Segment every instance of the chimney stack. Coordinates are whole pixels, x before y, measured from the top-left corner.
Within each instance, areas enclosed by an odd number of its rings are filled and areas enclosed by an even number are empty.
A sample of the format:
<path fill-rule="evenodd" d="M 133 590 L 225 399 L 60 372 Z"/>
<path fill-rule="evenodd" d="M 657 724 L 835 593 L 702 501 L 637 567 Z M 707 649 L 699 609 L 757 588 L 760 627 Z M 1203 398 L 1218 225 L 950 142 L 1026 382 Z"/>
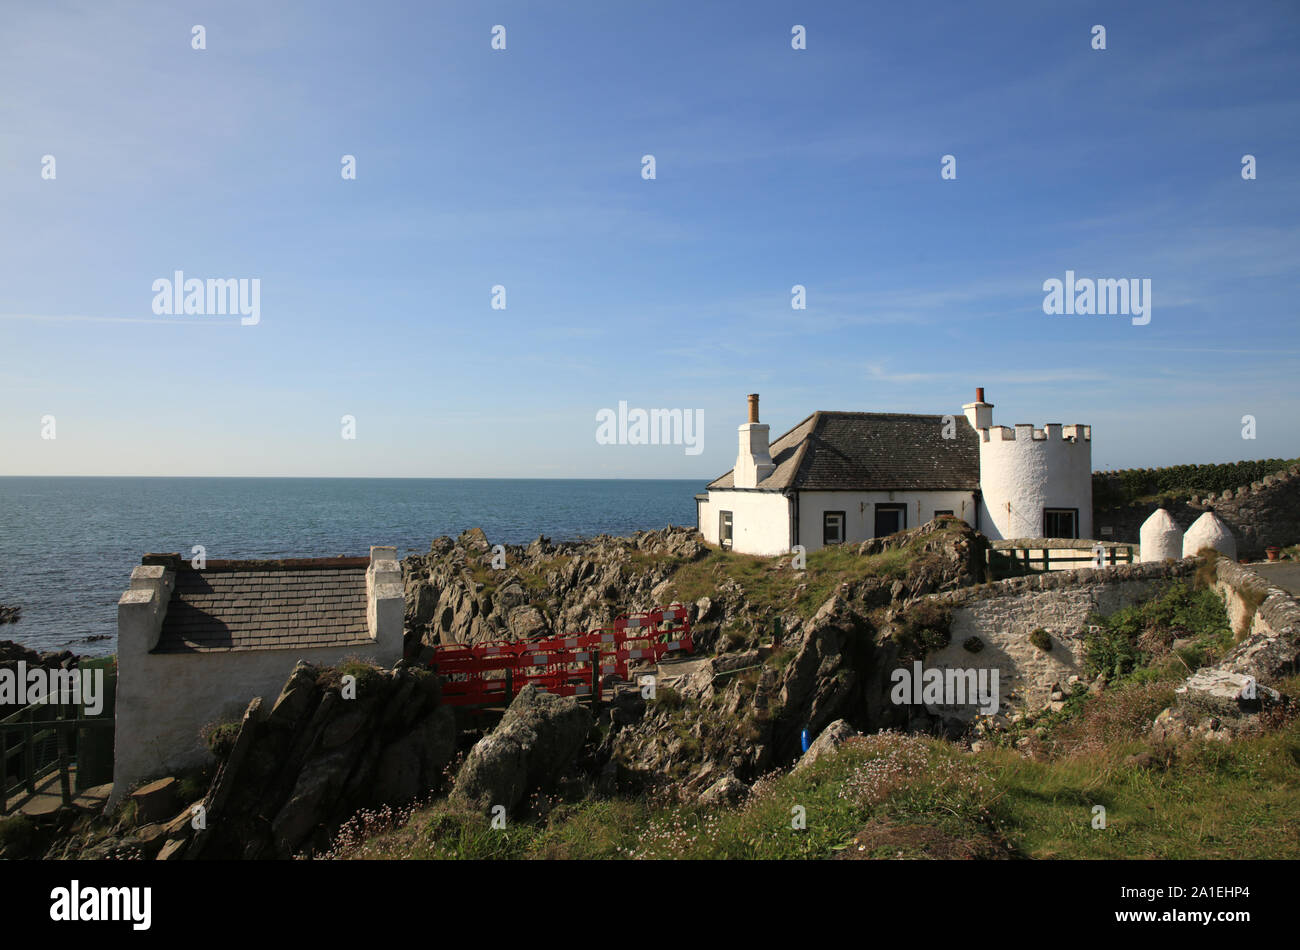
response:
<path fill-rule="evenodd" d="M 984 387 L 977 387 L 975 401 L 962 407 L 965 414 L 974 429 L 986 429 L 992 427 L 992 411 L 993 405 L 985 401 L 985 392 Z"/>
<path fill-rule="evenodd" d="M 739 452 L 733 475 L 733 485 L 738 488 L 754 488 L 774 471 L 775 465 L 770 458 L 769 426 L 759 422 L 758 406 L 759 394 L 749 394 L 748 399 L 748 422 L 739 426 Z"/>

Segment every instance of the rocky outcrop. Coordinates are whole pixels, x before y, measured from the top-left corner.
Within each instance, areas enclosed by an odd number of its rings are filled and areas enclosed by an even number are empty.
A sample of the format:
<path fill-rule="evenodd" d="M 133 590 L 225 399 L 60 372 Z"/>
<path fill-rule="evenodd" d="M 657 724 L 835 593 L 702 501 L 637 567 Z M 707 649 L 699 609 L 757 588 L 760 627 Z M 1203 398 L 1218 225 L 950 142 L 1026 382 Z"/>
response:
<path fill-rule="evenodd" d="M 449 797 L 453 803 L 490 814 L 495 806 L 502 806 L 507 813 L 514 811 L 528 792 L 552 787 L 584 744 L 593 723 L 591 712 L 574 699 L 555 696 L 540 691 L 531 683 L 521 689 L 494 730 L 476 743 L 460 769 Z"/>
<path fill-rule="evenodd" d="M 415 655 L 422 645 L 528 638 L 544 634 L 608 626 L 618 614 L 663 606 L 664 584 L 679 563 L 702 557 L 707 551 L 697 531 L 685 527 L 643 532 L 628 538 L 601 537 L 555 544 L 542 536 L 526 546 L 503 545 L 504 554 L 496 553 L 481 529 L 475 528 L 455 540 L 445 537 L 433 540 L 429 554 L 409 557 L 402 561 L 406 588 L 406 630 L 408 655 Z M 710 609 L 722 619 L 726 604 L 711 604 Z"/>
<path fill-rule="evenodd" d="M 450 708 L 439 705 L 438 681 L 431 673 L 399 666 L 390 672 L 357 664 L 322 670 L 300 662 L 269 710 L 257 699 L 248 707 L 233 744 L 203 801 L 206 828 L 194 829 L 186 811 L 178 817 L 160 852 L 172 857 L 228 859 L 285 858 L 299 853 L 326 850 L 339 826 L 359 808 L 403 803 L 439 786 L 455 751 L 455 722 Z"/>
<path fill-rule="evenodd" d="M 912 556 L 903 570 L 885 575 L 859 574 L 839 586 L 809 618 L 792 611 L 757 619 L 763 628 L 783 630 L 778 642 L 762 649 L 745 648 L 717 655 L 639 707 L 630 696 L 611 713 L 609 734 L 593 757 L 609 784 L 629 792 L 655 785 L 684 800 L 720 800 L 767 772 L 794 762 L 800 756 L 802 731 L 818 734 L 840 719 L 849 730 L 908 726 L 912 712 L 888 704 L 888 674 L 897 663 L 900 648 L 891 635 L 896 617 L 929 594 L 960 589 L 979 580 L 986 541 L 961 522 L 932 524 L 867 544 L 859 550 L 864 559 L 895 547 L 906 547 Z M 714 604 L 703 599 L 695 605 L 702 617 L 710 614 Z M 922 709 L 920 727 L 931 726 Z"/>
<path fill-rule="evenodd" d="M 0 625 L 15 623 L 20 619 L 21 612 L 21 608 L 17 606 L 12 606 L 0 605 Z"/>
<path fill-rule="evenodd" d="M 829 724 L 817 737 L 803 754 L 795 766 L 796 771 L 806 768 L 835 751 L 848 740 L 861 735 L 842 719 Z"/>

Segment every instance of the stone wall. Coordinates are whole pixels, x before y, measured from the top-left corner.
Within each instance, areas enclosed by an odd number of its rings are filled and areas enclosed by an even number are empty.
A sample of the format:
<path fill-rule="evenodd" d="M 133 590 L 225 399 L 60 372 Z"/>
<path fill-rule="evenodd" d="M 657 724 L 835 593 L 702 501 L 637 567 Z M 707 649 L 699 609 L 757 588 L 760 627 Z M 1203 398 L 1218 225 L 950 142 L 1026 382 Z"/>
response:
<path fill-rule="evenodd" d="M 1199 668 L 1175 691 L 1175 705 L 1162 711 L 1153 723 L 1151 735 L 1159 741 L 1192 736 L 1216 740 L 1229 740 L 1238 735 L 1257 734 L 1263 724 L 1259 713 L 1295 702 L 1273 687 L 1300 669 L 1300 604 L 1286 591 L 1269 585 L 1262 576 L 1223 556 L 1217 559 L 1215 587 L 1223 597 L 1238 642 L 1217 666 Z"/>
<path fill-rule="evenodd" d="M 1090 613 L 1107 614 L 1157 595 L 1170 580 L 1189 576 L 1196 570 L 1196 559 L 1079 570 L 1014 578 L 931 596 L 927 599 L 951 608 L 950 645 L 925 656 L 924 668 L 998 670 L 1002 711 L 1041 708 L 1048 702 L 1053 684 L 1065 684 L 1071 676 L 1083 676 L 1083 643 Z M 974 706 L 931 708 L 929 712 L 968 721 L 977 714 Z M 1031 633 L 1042 628 L 1050 636 L 1051 648 L 1045 651 L 1031 642 Z M 978 652 L 971 652 L 964 644 L 974 636 L 984 644 Z"/>
<path fill-rule="evenodd" d="M 1239 557 L 1262 558 L 1268 546 L 1282 547 L 1300 542 L 1300 466 L 1294 466 L 1251 484 L 1204 498 L 1194 496 L 1189 500 L 1168 505 L 1168 511 L 1184 532 L 1207 508 L 1211 508 L 1231 529 L 1237 541 Z M 1100 540 L 1138 543 L 1140 526 L 1159 506 L 1155 502 L 1095 509 L 1094 522 Z"/>
<path fill-rule="evenodd" d="M 1256 572 L 1225 557 L 1220 557 L 1217 562 L 1215 588 L 1224 599 L 1232 629 L 1240 640 L 1258 635 L 1270 638 L 1278 636 L 1289 630 L 1300 630 L 1300 606 L 1287 591 L 1269 584 L 1267 580 Z"/>

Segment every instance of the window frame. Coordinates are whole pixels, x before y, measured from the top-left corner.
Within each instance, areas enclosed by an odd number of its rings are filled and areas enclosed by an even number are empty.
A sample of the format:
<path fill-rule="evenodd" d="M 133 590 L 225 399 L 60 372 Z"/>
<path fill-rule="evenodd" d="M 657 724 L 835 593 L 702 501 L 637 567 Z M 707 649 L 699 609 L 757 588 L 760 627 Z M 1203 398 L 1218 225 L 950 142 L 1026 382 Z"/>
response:
<path fill-rule="evenodd" d="M 719 509 L 719 546 L 726 548 L 734 548 L 734 514 L 732 510 L 723 510 Z"/>
<path fill-rule="evenodd" d="M 1043 507 L 1043 538 L 1064 538 L 1079 539 L 1079 508 Z M 1049 533 L 1048 528 L 1048 518 L 1053 515 L 1058 516 L 1068 514 L 1072 519 L 1072 534 L 1068 535 Z"/>
<path fill-rule="evenodd" d="M 847 512 L 843 510 L 824 510 L 823 515 L 823 535 L 822 542 L 823 546 L 840 545 L 847 543 Z M 828 540 L 828 534 L 829 520 L 833 517 L 839 517 L 839 539 L 834 541 Z"/>
<path fill-rule="evenodd" d="M 873 508 L 873 537 L 885 537 L 889 535 L 876 534 L 877 520 L 881 511 L 895 511 L 899 513 L 897 532 L 907 530 L 907 513 L 908 505 L 904 503 L 887 502 L 885 503 L 876 503 Z"/>

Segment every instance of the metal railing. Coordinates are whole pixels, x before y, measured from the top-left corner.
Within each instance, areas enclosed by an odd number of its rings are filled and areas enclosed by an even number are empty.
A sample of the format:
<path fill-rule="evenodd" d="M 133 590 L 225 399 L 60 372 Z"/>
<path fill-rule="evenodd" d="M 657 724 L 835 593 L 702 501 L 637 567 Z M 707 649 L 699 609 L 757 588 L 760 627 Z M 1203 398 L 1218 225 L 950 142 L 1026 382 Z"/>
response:
<path fill-rule="evenodd" d="M 76 791 L 111 780 L 112 774 L 116 665 L 110 660 L 83 661 L 81 669 L 100 667 L 105 670 L 105 693 L 101 710 L 93 716 L 86 715 L 83 705 L 69 703 L 39 703 L 26 706 L 0 720 L 0 815 L 8 813 L 11 798 L 35 796 L 51 774 L 59 774 L 59 793 L 64 804 L 70 804 Z"/>

